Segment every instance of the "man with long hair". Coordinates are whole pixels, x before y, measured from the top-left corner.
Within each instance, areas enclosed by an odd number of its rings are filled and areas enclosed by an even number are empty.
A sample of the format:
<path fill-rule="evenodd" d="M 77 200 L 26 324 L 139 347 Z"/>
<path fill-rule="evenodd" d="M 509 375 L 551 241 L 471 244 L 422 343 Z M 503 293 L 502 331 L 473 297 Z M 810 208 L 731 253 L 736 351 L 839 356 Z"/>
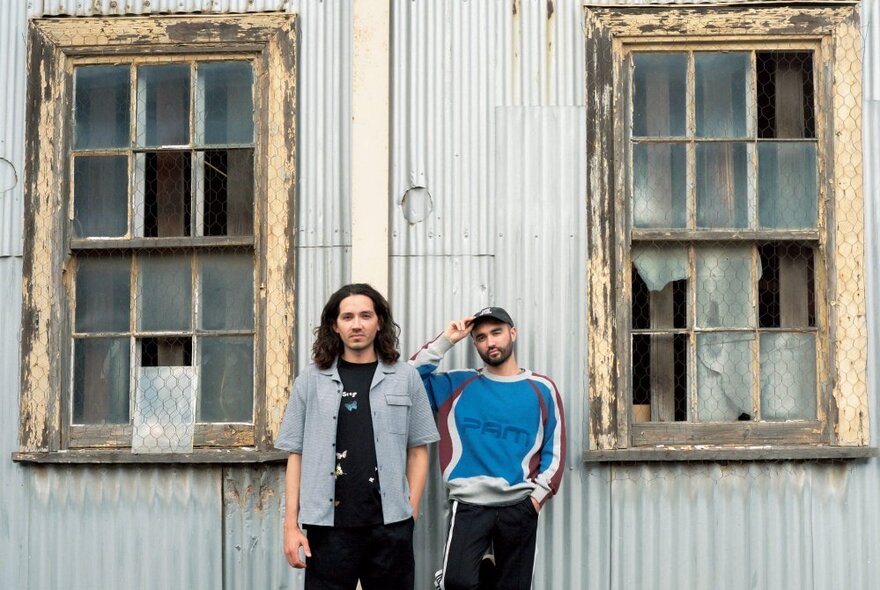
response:
<path fill-rule="evenodd" d="M 558 491 L 565 465 L 565 427 L 562 401 L 555 384 L 549 377 L 519 367 L 514 353 L 517 331 L 509 314 L 500 307 L 487 307 L 473 316 L 450 322 L 443 333 L 420 349 L 410 360 L 422 376 L 432 407 L 438 414 L 441 438 L 439 451 L 442 474 L 449 492 L 451 515 L 442 568 L 434 581 L 444 590 L 484 587 L 526 590 L 530 588 L 534 562 L 538 516 L 545 502 Z M 438 372 L 437 368 L 447 351 L 469 334 L 485 368 Z M 494 569 L 484 567 L 484 557 L 491 549 L 495 565 Z M 485 585 L 487 568 L 491 585 Z"/>
<path fill-rule="evenodd" d="M 413 529 L 428 471 L 428 444 L 439 439 L 423 385 L 416 370 L 399 360 L 398 343 L 399 326 L 393 321 L 389 304 L 379 292 L 367 284 L 348 284 L 333 294 L 324 307 L 313 348 L 313 362 L 295 380 L 275 447 L 290 452 L 287 465 L 284 552 L 291 567 L 306 568 L 305 590 L 339 589 L 354 590 L 359 579 L 364 590 L 412 590 L 414 583 Z"/>

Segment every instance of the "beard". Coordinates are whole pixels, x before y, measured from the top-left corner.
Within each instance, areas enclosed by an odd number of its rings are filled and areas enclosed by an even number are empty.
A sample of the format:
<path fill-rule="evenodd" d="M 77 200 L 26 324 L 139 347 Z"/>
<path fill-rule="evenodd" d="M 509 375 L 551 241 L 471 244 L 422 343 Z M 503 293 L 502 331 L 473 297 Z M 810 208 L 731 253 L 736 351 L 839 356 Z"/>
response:
<path fill-rule="evenodd" d="M 491 349 L 484 354 L 478 350 L 479 355 L 486 365 L 494 367 L 500 366 L 509 359 L 513 352 L 513 344 L 512 342 L 506 347 L 496 347 L 495 349 Z M 494 357 L 490 356 L 491 350 L 497 350 L 500 354 Z"/>

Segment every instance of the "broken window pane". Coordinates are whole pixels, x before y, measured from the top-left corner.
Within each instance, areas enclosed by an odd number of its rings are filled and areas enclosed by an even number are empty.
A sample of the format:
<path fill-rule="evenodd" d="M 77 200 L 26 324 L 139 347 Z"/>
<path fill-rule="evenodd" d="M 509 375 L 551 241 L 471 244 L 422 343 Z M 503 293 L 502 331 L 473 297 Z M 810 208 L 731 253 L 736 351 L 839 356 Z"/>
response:
<path fill-rule="evenodd" d="M 127 233 L 128 185 L 128 164 L 126 156 L 79 156 L 74 159 L 74 209 L 73 232 L 75 237 L 122 237 Z"/>
<path fill-rule="evenodd" d="M 749 226 L 748 187 L 748 151 L 745 143 L 701 143 L 696 145 L 696 200 L 697 226 L 701 228 L 745 228 Z"/>
<path fill-rule="evenodd" d="M 133 418 L 132 453 L 192 453 L 195 416 L 195 395 L 198 385 L 198 376 L 193 367 L 168 366 L 139 367 L 137 371 L 138 377 Z"/>
<path fill-rule="evenodd" d="M 752 298 L 752 248 L 747 246 L 707 247 L 697 249 L 696 272 L 696 324 L 701 327 L 752 327 L 755 323 Z"/>
<path fill-rule="evenodd" d="M 815 334 L 807 333 L 765 333 L 760 335 L 761 414 L 762 420 L 816 420 L 817 387 L 816 368 L 816 347 Z"/>
<path fill-rule="evenodd" d="M 720 332 L 697 334 L 697 419 L 702 422 L 721 421 L 751 420 L 754 415 L 752 400 L 753 375 L 752 358 L 752 347 L 755 335 L 751 333 Z"/>
<path fill-rule="evenodd" d="M 633 265 L 633 289 L 632 320 L 634 329 L 651 329 L 682 328 L 686 327 L 686 313 L 688 262 L 687 248 L 676 246 L 651 246 L 634 246 L 632 251 Z"/>
<path fill-rule="evenodd" d="M 762 272 L 758 283 L 759 327 L 778 328 L 794 328 L 815 327 L 815 281 L 813 261 L 815 252 L 811 246 L 788 243 L 772 243 L 759 246 L 759 250 Z"/>
<path fill-rule="evenodd" d="M 75 317 L 75 332 L 125 332 L 129 331 L 130 291 L 130 257 L 117 256 L 77 257 Z"/>
<path fill-rule="evenodd" d="M 200 64 L 198 68 L 198 88 L 199 104 L 204 108 L 202 112 L 197 113 L 197 128 L 200 133 L 198 142 L 206 144 L 248 144 L 253 142 L 253 100 L 252 96 L 253 72 L 251 64 L 247 62 L 217 62 Z"/>
<path fill-rule="evenodd" d="M 695 88 L 696 136 L 705 138 L 744 137 L 749 136 L 747 99 L 751 94 L 751 64 L 750 54 L 746 52 L 731 52 L 717 53 L 697 52 L 695 58 L 696 90 Z"/>
<path fill-rule="evenodd" d="M 680 246 L 633 246 L 632 251 L 632 259 L 635 267 L 650 291 L 661 291 L 668 283 L 679 280 L 688 278 L 688 257 L 687 248 Z"/>
<path fill-rule="evenodd" d="M 684 136 L 686 131 L 687 53 L 634 53 L 633 58 L 633 136 Z"/>
<path fill-rule="evenodd" d="M 192 337 L 179 338 L 166 337 L 164 338 L 143 338 L 139 340 L 141 357 L 140 366 L 145 367 L 168 366 L 192 366 Z"/>
<path fill-rule="evenodd" d="M 254 291 L 253 254 L 245 252 L 231 253 L 205 254 L 200 256 L 201 311 L 200 316 L 201 328 L 207 330 L 253 330 L 254 320 Z"/>
<path fill-rule="evenodd" d="M 138 256 L 138 310 L 139 328 L 143 331 L 182 331 L 191 329 L 191 300 L 192 284 L 191 257 L 187 255 L 172 255 L 168 256 Z"/>
<path fill-rule="evenodd" d="M 210 236 L 253 236 L 254 177 L 253 149 L 239 149 L 237 150 L 209 150 L 202 153 L 203 163 L 203 202 L 201 214 L 201 235 Z"/>
<path fill-rule="evenodd" d="M 633 397 L 633 421 L 687 421 L 687 358 L 688 336 L 684 334 L 662 334 L 660 335 L 633 335 L 632 361 Z"/>
<path fill-rule="evenodd" d="M 129 146 L 130 120 L 130 70 L 128 66 L 80 66 L 75 69 L 74 80 L 74 120 L 74 149 L 122 148 Z"/>
<path fill-rule="evenodd" d="M 687 226 L 687 171 L 686 148 L 685 144 L 635 144 L 633 153 L 634 167 L 633 171 L 634 181 L 633 223 L 636 228 L 682 228 Z"/>
<path fill-rule="evenodd" d="M 179 237 L 191 235 L 191 155 L 187 152 L 172 152 L 151 152 L 136 154 L 135 160 L 137 169 L 136 196 L 135 203 L 136 235 L 143 237 Z"/>
<path fill-rule="evenodd" d="M 139 145 L 154 146 L 186 145 L 189 141 L 190 66 L 183 64 L 173 65 L 142 66 L 138 68 L 138 115 L 137 136 Z"/>
<path fill-rule="evenodd" d="M 72 420 L 74 424 L 126 424 L 129 419 L 129 379 L 130 371 L 129 360 L 130 356 L 129 341 L 128 337 L 114 338 L 74 339 L 74 375 L 73 379 Z"/>
<path fill-rule="evenodd" d="M 759 175 L 758 188 L 760 226 L 767 228 L 796 229 L 817 228 L 818 217 L 817 158 L 815 143 L 782 143 L 768 142 L 758 144 Z"/>
<path fill-rule="evenodd" d="M 198 422 L 251 422 L 253 418 L 253 336 L 224 336 L 222 337 L 203 337 L 199 338 L 202 382 Z"/>
<path fill-rule="evenodd" d="M 808 52 L 793 53 L 779 52 L 757 52 L 756 57 L 757 81 L 758 134 L 759 138 L 815 138 L 813 71 L 812 54 Z"/>

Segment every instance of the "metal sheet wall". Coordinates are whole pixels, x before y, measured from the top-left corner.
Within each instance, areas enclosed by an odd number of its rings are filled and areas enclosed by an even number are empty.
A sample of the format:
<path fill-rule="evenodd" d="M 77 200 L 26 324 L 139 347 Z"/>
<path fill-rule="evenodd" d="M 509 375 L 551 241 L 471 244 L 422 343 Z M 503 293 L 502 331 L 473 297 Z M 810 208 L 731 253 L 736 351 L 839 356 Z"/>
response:
<path fill-rule="evenodd" d="M 566 125 L 581 113 L 584 63 L 581 5 L 574 1 L 446 2 L 397 2 L 393 6 L 392 296 L 405 354 L 439 331 L 446 320 L 491 302 L 510 306 L 522 328 L 521 360 L 555 377 L 565 398 L 570 446 L 567 479 L 542 518 L 535 588 L 873 588 L 880 575 L 880 562 L 872 552 L 880 540 L 880 468 L 877 460 L 848 463 L 659 464 L 622 467 L 586 467 L 576 459 L 585 435 L 583 238 L 577 227 L 582 216 L 583 124 Z M 12 588 L 174 587 L 297 588 L 302 580 L 285 568 L 280 553 L 283 475 L 282 468 L 24 468 L 7 460 L 16 443 L 21 216 L 18 205 L 0 195 L 0 388 L 9 394 L 0 397 L 0 586 Z M 30 15 L 119 13 L 172 12 L 296 9 L 301 14 L 298 272 L 298 365 L 303 366 L 311 340 L 310 329 L 328 292 L 349 278 L 349 230 L 350 2 L 61 1 L 28 4 Z M 880 245 L 875 232 L 880 219 L 880 0 L 866 0 L 863 5 L 865 35 L 865 164 L 869 310 L 880 302 Z M 23 13 L 18 2 L 0 5 L 0 69 L 10 89 L 0 99 L 0 157 L 21 163 L 24 100 Z M 430 509 L 415 530 L 420 588 L 439 561 L 443 537 L 442 488 L 435 477 L 425 496 Z M 877 443 L 880 314 L 869 315 L 872 440 Z M 399 206 L 405 190 L 424 185 L 433 194 L 433 210 L 423 222 L 411 224 Z M 449 366 L 473 365 L 477 358 L 462 345 L 448 358 Z"/>
<path fill-rule="evenodd" d="M 0 481 L 4 481 L 0 509 L 0 587 L 7 588 L 262 588 L 301 588 L 301 576 L 286 567 L 281 551 L 283 468 L 279 465 L 259 468 L 79 467 L 23 467 L 7 459 L 17 447 L 18 399 L 18 335 L 20 316 L 21 244 L 21 192 L 19 187 L 14 205 L 0 192 L 0 346 L 0 378 L 6 395 L 0 396 L 0 458 Z M 199 2 L 195 1 L 108 2 L 100 1 L 17 2 L 0 5 L 0 44 L 11 49 L 0 54 L 0 66 L 10 89 L 1 99 L 0 158 L 23 161 L 24 51 L 26 16 L 99 15 L 286 10 L 298 12 L 300 25 L 298 155 L 297 318 L 316 318 L 328 294 L 350 276 L 350 221 L 349 216 L 351 3 L 316 0 Z M 299 365 L 307 362 L 312 339 L 310 319 L 297 323 Z M 0 167 L 0 183 L 6 178 Z"/>
<path fill-rule="evenodd" d="M 0 256 L 20 256 L 22 252 L 21 236 L 23 185 L 24 139 L 25 55 L 25 38 L 23 26 L 26 6 L 21 2 L 0 3 L 0 78 L 5 84 L 4 92 L 0 96 Z"/>
<path fill-rule="evenodd" d="M 28 0 L 28 8 L 30 16 L 119 16 L 124 15 L 192 13 L 197 12 L 235 13 L 293 10 L 293 6 L 298 4 L 298 0 Z"/>
<path fill-rule="evenodd" d="M 584 59 L 581 5 L 576 2 L 494 2 L 395 3 L 394 7 L 392 190 L 392 300 L 407 352 L 439 332 L 447 321 L 491 303 L 509 306 L 519 324 L 522 364 L 545 370 L 559 383 L 568 411 L 571 460 L 562 491 L 542 518 L 535 588 L 872 588 L 880 572 L 870 552 L 880 539 L 880 511 L 875 504 L 880 480 L 877 460 L 841 464 L 803 463 L 657 464 L 585 467 L 577 458 L 585 437 L 584 316 L 584 257 L 581 177 L 586 147 L 575 131 L 584 125 L 559 128 L 546 118 L 561 106 L 582 106 Z M 878 227 L 877 146 L 880 136 L 876 104 L 880 50 L 878 46 L 877 0 L 864 3 L 867 174 L 868 227 Z M 443 514 L 428 512 L 428 531 L 416 541 L 424 572 L 440 563 Z M 869 297 L 876 303 L 880 287 L 874 271 L 880 256 L 873 231 L 869 231 Z M 458 347 L 445 362 L 448 368 L 475 364 L 474 352 Z M 430 195 L 414 214 L 404 196 L 411 187 L 424 187 Z M 879 366 L 876 344 L 880 323 L 871 316 L 873 366 Z M 872 408 L 877 416 L 877 377 L 871 369 Z"/>

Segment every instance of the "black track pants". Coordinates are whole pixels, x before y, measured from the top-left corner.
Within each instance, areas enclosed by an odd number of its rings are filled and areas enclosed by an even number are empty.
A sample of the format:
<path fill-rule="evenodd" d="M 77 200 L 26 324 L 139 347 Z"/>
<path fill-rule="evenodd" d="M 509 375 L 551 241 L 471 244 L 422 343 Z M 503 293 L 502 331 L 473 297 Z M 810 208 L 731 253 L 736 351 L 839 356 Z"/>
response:
<path fill-rule="evenodd" d="M 509 506 L 479 506 L 452 502 L 450 524 L 444 556 L 442 588 L 446 590 L 471 590 L 480 589 L 480 565 L 483 557 L 490 545 L 494 548 L 496 588 L 500 590 L 528 590 L 531 586 L 534 561 L 538 515 L 529 497 L 523 501 Z"/>

